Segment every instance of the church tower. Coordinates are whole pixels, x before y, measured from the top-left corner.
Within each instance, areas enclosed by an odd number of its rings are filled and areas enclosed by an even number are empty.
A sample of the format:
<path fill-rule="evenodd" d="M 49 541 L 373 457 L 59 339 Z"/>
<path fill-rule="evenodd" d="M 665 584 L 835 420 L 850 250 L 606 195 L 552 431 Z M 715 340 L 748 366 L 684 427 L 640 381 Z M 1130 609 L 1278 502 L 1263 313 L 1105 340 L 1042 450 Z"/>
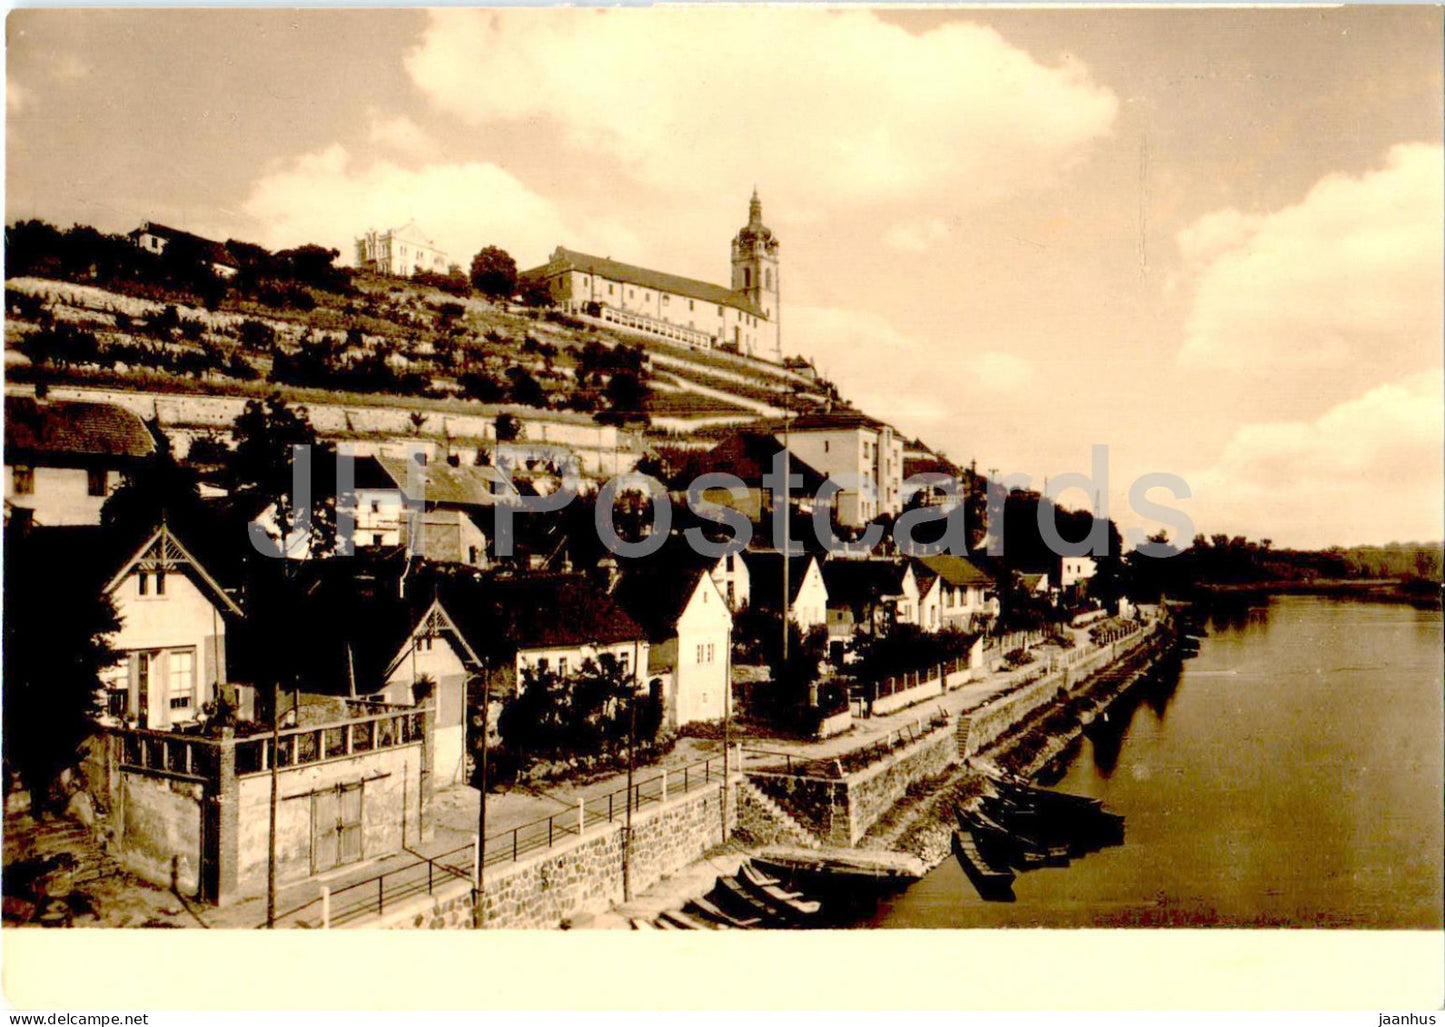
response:
<path fill-rule="evenodd" d="M 780 310 L 780 286 L 778 264 L 778 243 L 771 230 L 763 224 L 761 204 L 755 187 L 750 202 L 748 223 L 737 233 L 732 242 L 732 289 L 747 296 L 767 318 L 766 337 L 772 344 L 764 348 L 773 359 L 781 359 L 780 340 L 778 325 Z"/>

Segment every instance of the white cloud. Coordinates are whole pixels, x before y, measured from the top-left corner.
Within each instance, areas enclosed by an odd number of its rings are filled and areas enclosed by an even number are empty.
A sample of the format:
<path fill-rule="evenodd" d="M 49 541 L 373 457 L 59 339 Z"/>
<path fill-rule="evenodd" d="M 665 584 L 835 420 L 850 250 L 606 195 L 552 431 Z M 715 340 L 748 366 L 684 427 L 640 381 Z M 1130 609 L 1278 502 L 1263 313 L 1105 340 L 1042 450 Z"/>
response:
<path fill-rule="evenodd" d="M 368 139 L 371 143 L 388 149 L 399 155 L 417 160 L 425 161 L 437 156 L 438 145 L 423 129 L 410 119 L 403 115 L 388 117 L 373 107 L 368 112 L 370 123 Z"/>
<path fill-rule="evenodd" d="M 1013 354 L 996 351 L 988 351 L 966 360 L 963 365 L 967 373 L 966 380 L 997 392 L 1016 392 L 1031 383 L 1034 371 L 1033 365 L 1025 359 Z"/>
<path fill-rule="evenodd" d="M 368 228 L 387 229 L 413 220 L 462 268 L 483 245 L 496 244 L 511 252 L 521 267 L 543 262 L 556 244 L 563 243 L 610 253 L 612 245 L 635 245 L 635 241 L 622 225 L 607 222 L 572 224 L 557 207 L 499 167 L 488 163 L 436 164 L 407 169 L 384 159 L 361 165 L 342 146 L 336 145 L 269 169 L 254 184 L 241 209 L 257 224 L 257 242 L 278 248 L 311 241 L 340 249 L 343 263 L 351 260 L 353 240 Z"/>
<path fill-rule="evenodd" d="M 1119 102 L 1075 62 L 1047 68 L 988 28 L 956 21 L 916 35 L 885 23 L 871 12 L 783 8 L 689 8 L 685 9 L 438 11 L 405 63 L 417 86 L 438 105 L 475 125 L 543 120 L 579 149 L 619 161 L 632 177 L 651 187 L 701 196 L 732 195 L 756 182 L 782 209 L 801 211 L 861 203 L 927 199 L 939 205 L 967 205 L 1051 183 L 1112 127 Z"/>
<path fill-rule="evenodd" d="M 925 253 L 949 237 L 949 225 L 940 217 L 925 217 L 900 223 L 890 228 L 883 238 L 885 244 L 896 249 L 913 253 Z"/>
<path fill-rule="evenodd" d="M 1444 150 L 1438 145 L 1411 144 L 1392 147 L 1382 168 L 1357 177 L 1333 175 L 1320 180 L 1299 204 L 1262 216 L 1227 210 L 1206 216 L 1177 235 L 1181 254 L 1196 273 L 1180 363 L 1192 367 L 1224 367 L 1266 373 L 1285 368 L 1338 368 L 1387 360 L 1394 369 L 1422 366 L 1437 354 L 1442 327 L 1442 224 L 1445 220 Z"/>
<path fill-rule="evenodd" d="M 1189 511 L 1202 531 L 1270 532 L 1278 542 L 1310 546 L 1440 538 L 1445 510 L 1445 369 L 1436 367 L 1372 389 L 1330 409 L 1314 421 L 1245 424 L 1237 430 L 1214 467 L 1188 478 L 1194 497 Z"/>
<path fill-rule="evenodd" d="M 871 313 L 828 307 L 788 306 L 783 323 L 784 351 L 810 354 L 819 370 L 838 386 L 845 397 L 866 412 L 916 434 L 948 417 L 949 405 L 941 393 L 948 388 L 948 381 L 939 377 L 933 361 L 927 359 L 923 347 L 901 333 L 884 318 Z"/>

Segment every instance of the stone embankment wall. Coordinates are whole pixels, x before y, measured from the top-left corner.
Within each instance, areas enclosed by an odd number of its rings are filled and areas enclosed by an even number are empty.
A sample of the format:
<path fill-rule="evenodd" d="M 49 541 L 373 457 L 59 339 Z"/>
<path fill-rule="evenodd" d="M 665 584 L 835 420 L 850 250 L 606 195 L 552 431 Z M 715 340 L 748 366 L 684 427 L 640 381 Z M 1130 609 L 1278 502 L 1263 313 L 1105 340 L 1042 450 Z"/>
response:
<path fill-rule="evenodd" d="M 749 779 L 826 845 L 851 848 L 918 780 L 935 777 L 959 760 L 953 730 L 943 726 L 868 767 L 839 779 L 759 772 L 749 774 Z"/>
<path fill-rule="evenodd" d="M 484 883 L 485 928 L 554 928 L 567 919 L 603 912 L 623 899 L 623 827 L 620 822 L 589 827 L 584 835 L 517 862 L 487 867 Z M 634 812 L 630 875 L 634 895 L 699 858 L 724 840 L 721 810 L 722 788 L 703 788 Z M 371 928 L 464 929 L 473 927 L 472 886 L 469 880 L 454 880 L 434 892 L 388 909 L 384 917 L 360 922 L 357 926 Z M 729 783 L 727 836 L 731 836 L 739 816 L 738 777 Z"/>
<path fill-rule="evenodd" d="M 1066 666 L 1014 691 L 1004 694 L 962 718 L 959 733 L 959 755 L 965 759 L 983 750 L 1042 707 L 1074 692 L 1089 676 L 1106 667 L 1148 641 L 1154 629 L 1151 624 L 1132 635 L 1074 660 Z"/>

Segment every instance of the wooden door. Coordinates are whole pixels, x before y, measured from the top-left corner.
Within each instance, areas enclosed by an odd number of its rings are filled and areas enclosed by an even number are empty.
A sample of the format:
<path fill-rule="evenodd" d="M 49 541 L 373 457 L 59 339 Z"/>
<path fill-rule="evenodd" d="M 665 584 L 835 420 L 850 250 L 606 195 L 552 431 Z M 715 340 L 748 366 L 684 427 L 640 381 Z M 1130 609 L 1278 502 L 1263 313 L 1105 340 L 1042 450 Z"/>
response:
<path fill-rule="evenodd" d="M 339 792 L 334 788 L 312 794 L 312 874 L 323 872 L 337 866 L 339 861 Z"/>
<path fill-rule="evenodd" d="M 353 784 L 344 785 L 339 787 L 338 832 L 338 862 L 343 864 L 359 861 L 363 856 L 362 830 L 363 786 L 361 781 Z"/>

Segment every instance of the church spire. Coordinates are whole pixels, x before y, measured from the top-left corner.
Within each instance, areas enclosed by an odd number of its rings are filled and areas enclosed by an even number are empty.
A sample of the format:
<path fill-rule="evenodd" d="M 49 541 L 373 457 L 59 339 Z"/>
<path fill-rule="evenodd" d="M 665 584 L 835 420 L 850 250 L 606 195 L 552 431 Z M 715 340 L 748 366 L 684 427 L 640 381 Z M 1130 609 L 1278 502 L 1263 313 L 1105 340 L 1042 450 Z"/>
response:
<path fill-rule="evenodd" d="M 751 197 L 749 207 L 749 226 L 761 226 L 762 222 L 762 213 L 761 204 L 756 185 L 755 185 Z"/>

